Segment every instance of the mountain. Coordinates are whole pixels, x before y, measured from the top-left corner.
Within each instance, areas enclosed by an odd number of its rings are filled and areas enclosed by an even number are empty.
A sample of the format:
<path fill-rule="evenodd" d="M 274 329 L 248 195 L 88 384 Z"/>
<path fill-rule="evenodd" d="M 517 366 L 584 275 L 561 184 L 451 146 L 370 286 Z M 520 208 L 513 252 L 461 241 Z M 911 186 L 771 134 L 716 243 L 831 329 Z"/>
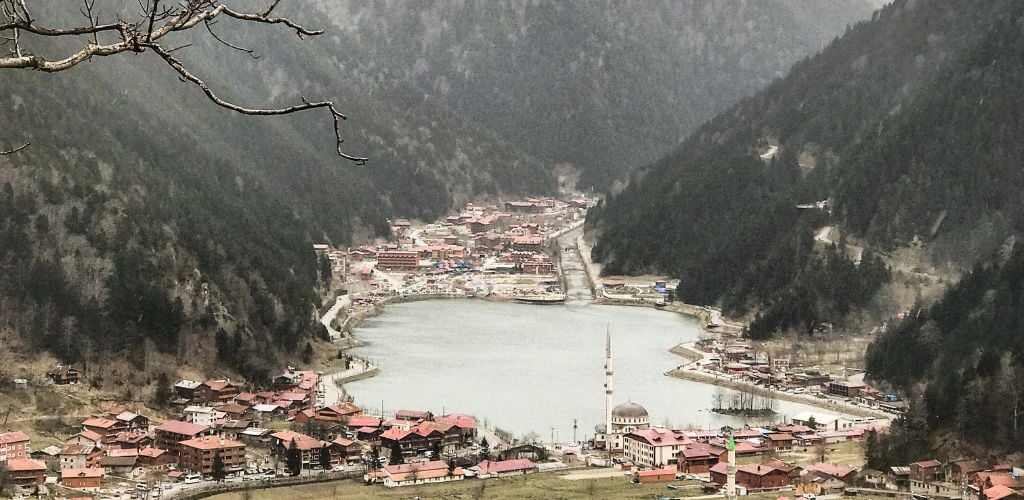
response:
<path fill-rule="evenodd" d="M 869 304 L 874 292 L 890 275 L 877 253 L 922 246 L 927 261 L 948 269 L 969 268 L 978 255 L 987 255 L 1020 230 L 1024 208 L 1020 137 L 1024 99 L 1015 89 L 1024 81 L 1018 25 L 1024 5 L 1013 1 L 949 1 L 899 0 L 883 8 L 815 56 L 796 64 L 787 76 L 714 118 L 686 139 L 680 147 L 631 178 L 630 186 L 593 212 L 590 230 L 599 237 L 593 252 L 609 273 L 666 271 L 681 278 L 680 297 L 699 304 L 721 302 L 732 314 L 760 311 L 751 327 L 752 336 L 766 336 L 777 330 L 840 322 L 852 309 Z M 831 242 L 822 227 L 837 227 L 843 239 Z M 867 247 L 856 265 L 858 248 Z"/>
<path fill-rule="evenodd" d="M 1024 246 L 1018 244 L 1014 250 L 979 264 L 933 306 L 912 311 L 906 319 L 874 341 L 866 352 L 866 371 L 872 379 L 920 396 L 917 431 L 935 437 L 917 444 L 918 456 L 910 459 L 924 458 L 936 449 L 960 456 L 966 452 L 976 456 L 997 456 L 1024 451 L 1024 422 L 1019 418 L 1024 406 L 1024 291 Z M 872 457 L 880 466 L 901 460 L 899 444 L 905 433 L 896 433 L 889 438 L 880 438 Z"/>
<path fill-rule="evenodd" d="M 275 26 L 246 26 L 226 19 L 213 26 L 221 37 L 256 50 L 258 60 L 220 44 L 204 31 L 181 33 L 175 43 L 195 44 L 174 53 L 224 98 L 252 107 L 290 105 L 304 97 L 333 99 L 350 118 L 343 125 L 346 151 L 370 157 L 368 165 L 356 166 L 335 156 L 330 116 L 313 111 L 283 117 L 249 118 L 216 107 L 153 54 L 126 54 L 93 60 L 58 74 L 8 70 L 1 71 L 0 149 L 31 142 L 31 147 L 0 159 L 1 183 L 0 294 L 4 336 L 25 353 L 46 348 L 66 362 L 87 362 L 98 368 L 110 357 L 130 359 L 139 368 L 160 369 L 163 358 L 261 381 L 320 334 L 315 316 L 318 263 L 311 246 L 315 241 L 344 245 L 356 238 L 389 234 L 387 218 L 398 215 L 431 219 L 474 196 L 553 193 L 556 185 L 551 166 L 461 118 L 378 65 L 313 7 L 299 5 L 289 11 L 279 12 L 311 26 L 321 22 L 330 35 L 302 40 Z M 53 24 L 78 22 L 78 9 L 45 2 L 33 13 Z M 212 337 L 219 329 L 230 335 L 239 355 L 215 368 Z M 68 49 L 61 41 L 25 38 L 26 44 L 49 58 Z M 112 5 L 96 5 L 99 12 L 116 12 Z"/>
<path fill-rule="evenodd" d="M 783 75 L 794 62 L 818 50 L 851 23 L 869 16 L 875 3 L 863 0 L 735 0 L 639 1 L 489 0 L 410 2 L 320 1 L 342 28 L 370 52 L 373 59 L 393 68 L 418 87 L 420 92 L 447 104 L 471 121 L 495 132 L 535 156 L 553 162 L 567 162 L 582 170 L 581 186 L 607 186 L 633 168 L 657 159 L 706 119 Z"/>

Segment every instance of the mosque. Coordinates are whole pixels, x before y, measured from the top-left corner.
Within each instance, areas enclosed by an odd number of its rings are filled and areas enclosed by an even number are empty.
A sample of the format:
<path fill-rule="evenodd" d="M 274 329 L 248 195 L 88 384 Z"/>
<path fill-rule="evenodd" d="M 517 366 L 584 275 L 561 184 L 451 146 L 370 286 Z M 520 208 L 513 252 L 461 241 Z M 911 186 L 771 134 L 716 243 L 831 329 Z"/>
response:
<path fill-rule="evenodd" d="M 605 422 L 596 426 L 596 433 L 594 443 L 596 448 L 614 451 L 623 449 L 623 436 L 635 430 L 650 428 L 650 418 L 646 408 L 636 403 L 630 402 L 619 404 L 613 408 L 613 375 L 610 333 L 606 333 L 605 387 Z"/>

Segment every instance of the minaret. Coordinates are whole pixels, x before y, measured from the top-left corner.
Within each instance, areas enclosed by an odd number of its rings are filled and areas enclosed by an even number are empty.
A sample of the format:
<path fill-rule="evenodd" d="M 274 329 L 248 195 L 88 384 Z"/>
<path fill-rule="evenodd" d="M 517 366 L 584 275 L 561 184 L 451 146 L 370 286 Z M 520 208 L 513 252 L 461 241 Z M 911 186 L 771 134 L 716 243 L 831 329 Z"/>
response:
<path fill-rule="evenodd" d="M 605 424 L 606 442 L 609 449 L 611 449 L 612 418 L 613 390 L 612 381 L 613 375 L 610 330 L 606 330 L 606 351 L 605 374 L 606 378 L 605 385 Z"/>

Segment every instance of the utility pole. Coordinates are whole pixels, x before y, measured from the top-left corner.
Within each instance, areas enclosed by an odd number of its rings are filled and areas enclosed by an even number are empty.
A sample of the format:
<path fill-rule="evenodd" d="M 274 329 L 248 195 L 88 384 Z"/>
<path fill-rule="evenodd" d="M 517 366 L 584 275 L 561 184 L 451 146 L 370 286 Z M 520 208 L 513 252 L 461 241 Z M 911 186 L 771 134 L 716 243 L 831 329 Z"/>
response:
<path fill-rule="evenodd" d="M 577 443 L 577 430 L 578 426 L 577 419 L 574 418 L 573 429 L 573 444 Z"/>

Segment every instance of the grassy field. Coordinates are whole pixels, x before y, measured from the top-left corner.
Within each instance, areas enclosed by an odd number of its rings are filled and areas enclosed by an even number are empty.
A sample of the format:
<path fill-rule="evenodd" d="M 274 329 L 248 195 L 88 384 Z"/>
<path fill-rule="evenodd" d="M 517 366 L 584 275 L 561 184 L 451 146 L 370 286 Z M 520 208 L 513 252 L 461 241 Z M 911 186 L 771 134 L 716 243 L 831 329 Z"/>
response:
<path fill-rule="evenodd" d="M 700 489 L 695 485 L 679 490 L 668 490 L 665 484 L 633 484 L 625 477 L 572 481 L 561 478 L 559 474 L 543 473 L 508 478 L 479 480 L 466 480 L 446 483 L 387 489 L 380 485 L 367 486 L 358 481 L 343 481 L 303 486 L 250 491 L 247 496 L 241 493 L 222 494 L 211 498 L 218 500 L 288 500 L 334 498 L 410 499 L 416 497 L 423 499 L 495 499 L 499 500 L 600 499 L 653 499 L 665 496 L 679 497 L 700 495 Z M 677 482 L 671 484 L 683 485 L 687 482 Z"/>

